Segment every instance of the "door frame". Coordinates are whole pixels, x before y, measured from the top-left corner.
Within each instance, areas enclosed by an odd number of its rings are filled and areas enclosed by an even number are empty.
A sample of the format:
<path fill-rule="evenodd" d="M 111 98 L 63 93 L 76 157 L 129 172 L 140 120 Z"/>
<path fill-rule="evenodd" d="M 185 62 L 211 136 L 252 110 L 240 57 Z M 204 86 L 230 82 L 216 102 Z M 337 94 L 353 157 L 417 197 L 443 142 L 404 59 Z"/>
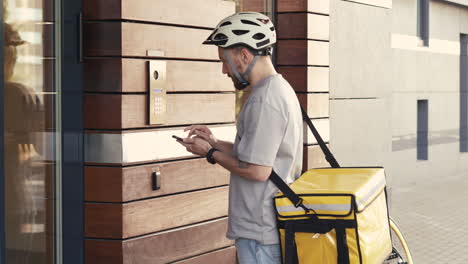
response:
<path fill-rule="evenodd" d="M 83 43 L 82 34 L 82 0 L 75 0 L 71 1 L 63 0 L 59 0 L 62 4 L 61 28 L 62 53 L 61 51 L 62 61 L 61 73 L 62 97 L 62 185 L 62 255 L 63 263 L 70 264 L 80 264 L 84 263 L 84 177 L 83 173 L 84 151 L 83 106 L 83 58 L 82 47 Z"/>

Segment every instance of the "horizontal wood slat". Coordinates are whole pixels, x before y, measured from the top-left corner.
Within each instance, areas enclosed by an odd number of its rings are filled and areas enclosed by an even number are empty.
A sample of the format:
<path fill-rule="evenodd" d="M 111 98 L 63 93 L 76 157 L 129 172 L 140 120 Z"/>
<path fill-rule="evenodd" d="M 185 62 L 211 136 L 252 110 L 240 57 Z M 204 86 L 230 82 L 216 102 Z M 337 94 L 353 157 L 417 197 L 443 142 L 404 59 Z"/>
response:
<path fill-rule="evenodd" d="M 85 159 L 86 165 L 101 165 L 105 164 L 120 165 L 132 165 L 177 159 L 192 157 L 197 157 L 189 152 L 171 136 L 187 137 L 187 132 L 183 132 L 184 127 L 178 127 L 176 128 L 163 128 L 147 130 L 125 131 L 121 133 L 117 132 L 110 133 L 97 131 L 92 133 L 89 132 L 85 133 Z M 217 138 L 233 142 L 235 138 L 236 130 L 234 123 L 224 125 L 209 125 L 210 129 Z"/>
<path fill-rule="evenodd" d="M 144 264 L 165 263 L 182 259 L 232 245 L 233 243 L 226 238 L 227 224 L 227 219 L 225 218 L 196 225 L 137 238 L 123 241 L 85 239 L 85 260 L 86 264 Z"/>
<path fill-rule="evenodd" d="M 119 95 L 111 94 L 86 94 L 84 100 L 85 111 L 84 116 L 85 129 L 108 129 L 156 127 L 159 125 L 148 125 L 148 97 L 145 93 L 140 95 L 130 94 Z M 198 123 L 226 123 L 235 121 L 235 93 L 228 93 L 224 94 L 167 94 L 167 103 L 166 122 L 162 125 L 184 125 Z"/>
<path fill-rule="evenodd" d="M 298 98 L 302 106 L 306 109 L 308 114 L 310 118 L 318 118 L 329 117 L 329 94 L 298 94 Z"/>
<path fill-rule="evenodd" d="M 85 257 L 85 264 L 123 264 L 124 260 L 123 253 L 124 255 L 123 246 L 123 242 L 115 240 L 99 240 L 85 239 L 84 243 Z"/>
<path fill-rule="evenodd" d="M 228 215 L 227 214 L 228 187 L 220 187 L 213 189 L 193 192 L 159 198 L 152 199 L 122 204 L 113 204 L 85 203 L 85 236 L 89 238 L 113 238 L 117 239 L 133 237 L 203 221 Z M 111 214 L 113 218 L 109 218 Z"/>
<path fill-rule="evenodd" d="M 329 92 L 329 67 L 315 67 L 311 66 L 305 67 L 296 67 L 282 66 L 277 68 L 278 70 L 297 92 Z"/>
<path fill-rule="evenodd" d="M 358 3 L 375 6 L 380 7 L 388 8 L 392 8 L 392 0 L 345 0 L 351 2 Z"/>
<path fill-rule="evenodd" d="M 277 24 L 278 38 L 282 39 L 293 38 L 297 38 L 306 39 L 307 37 L 308 26 L 307 25 L 307 13 L 293 13 L 283 14 L 279 13 L 277 16 Z"/>
<path fill-rule="evenodd" d="M 129 92 L 133 93 L 140 92 L 148 92 L 149 88 L 148 81 L 148 60 L 140 59 L 132 59 L 110 58 L 100 59 L 87 59 L 85 66 L 85 90 L 95 92 Z M 218 62 L 188 61 L 177 61 L 165 60 L 166 64 L 166 88 L 168 92 L 203 91 L 235 91 L 231 79 L 222 73 L 222 65 Z"/>
<path fill-rule="evenodd" d="M 305 65 L 325 66 L 329 65 L 329 42 L 306 40 L 279 40 L 277 46 L 277 61 L 278 65 L 300 65 L 307 66 Z"/>
<path fill-rule="evenodd" d="M 158 53 L 153 57 L 183 58 L 196 59 L 219 60 L 217 49 L 214 45 L 202 45 L 202 43 L 210 34 L 211 30 L 198 29 L 159 25 L 124 22 L 86 22 L 84 30 L 84 48 L 86 56 L 117 56 L 140 57 L 147 57 L 148 50 Z"/>
<path fill-rule="evenodd" d="M 277 45 L 277 65 L 296 65 L 307 66 L 308 61 L 308 57 L 307 40 L 278 40 Z"/>
<path fill-rule="evenodd" d="M 314 126 L 317 130 L 324 141 L 327 142 L 330 140 L 330 121 L 327 117 L 326 119 L 313 119 L 312 122 Z M 310 129 L 304 121 L 304 131 L 303 135 L 304 143 L 307 144 L 317 144 L 317 141 L 312 133 Z"/>
<path fill-rule="evenodd" d="M 330 167 L 329 163 L 327 162 L 323 153 L 319 145 L 315 145 L 313 146 L 306 146 L 304 147 L 303 162 L 303 171 L 304 171 L 315 168 L 319 168 Z M 329 148 L 329 144 L 325 144 L 328 146 Z"/>
<path fill-rule="evenodd" d="M 318 13 L 325 14 L 329 14 L 330 10 L 330 5 L 329 0 L 280 0 L 277 4 L 277 12 L 298 12 L 305 11 Z"/>
<path fill-rule="evenodd" d="M 281 13 L 277 15 L 278 19 L 277 25 L 278 31 L 278 38 L 282 39 L 286 39 L 290 38 L 295 39 L 310 39 L 325 40 L 329 40 L 329 16 L 319 15 L 307 13 L 295 13 L 281 14 Z"/>
<path fill-rule="evenodd" d="M 123 167 L 90 167 L 84 166 L 84 181 L 85 201 L 115 202 L 119 202 L 124 201 L 124 195 L 126 187 L 124 186 Z M 148 188 L 145 183 L 144 190 Z M 143 181 L 147 177 L 141 177 Z M 149 175 L 147 178 L 151 178 Z M 150 185 L 149 189 L 151 189 L 151 185 Z M 151 184 L 150 182 L 146 184 Z"/>
<path fill-rule="evenodd" d="M 127 167 L 94 167 L 86 166 L 84 170 L 85 182 L 85 200 L 90 201 L 113 202 L 122 202 L 176 193 L 183 192 L 229 184 L 229 172 L 219 165 L 211 165 L 204 159 L 196 159 L 156 164 Z M 159 170 L 161 174 L 160 179 L 161 189 L 157 190 L 152 190 L 152 174 L 154 170 Z"/>
<path fill-rule="evenodd" d="M 245 1 L 242 1 L 241 4 L 242 5 L 241 9 L 244 11 L 259 12 L 264 13 L 266 9 L 266 6 L 267 4 L 265 0 L 249 0 Z"/>
<path fill-rule="evenodd" d="M 122 238 L 123 236 L 123 204 L 93 204 L 85 203 L 84 207 L 84 214 L 85 236 L 92 237 L 97 237 L 96 234 L 101 235 L 103 239 L 107 237 Z M 95 230 L 100 230 L 100 232 Z"/>
<path fill-rule="evenodd" d="M 234 247 L 230 247 L 228 248 L 222 249 L 212 252 L 198 256 L 185 260 L 175 262 L 172 264 L 221 264 L 219 263 L 226 264 L 236 264 L 236 248 Z"/>
<path fill-rule="evenodd" d="M 206 27 L 215 27 L 220 20 L 235 12 L 235 3 L 231 1 L 211 0 L 205 0 L 201 3 L 197 1 L 175 0 L 168 1 L 166 0 L 85 0 L 83 4 L 84 8 L 84 18 L 92 20 L 124 19 L 177 24 Z"/>

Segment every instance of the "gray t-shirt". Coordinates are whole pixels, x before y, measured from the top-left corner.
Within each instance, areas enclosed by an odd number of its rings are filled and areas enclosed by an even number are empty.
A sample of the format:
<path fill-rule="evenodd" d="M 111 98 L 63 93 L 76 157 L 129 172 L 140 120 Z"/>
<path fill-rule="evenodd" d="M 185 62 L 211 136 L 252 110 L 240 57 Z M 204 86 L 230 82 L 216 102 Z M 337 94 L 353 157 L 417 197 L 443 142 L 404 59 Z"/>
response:
<path fill-rule="evenodd" d="M 256 84 L 238 116 L 237 124 L 237 133 L 233 148 L 233 153 L 239 160 L 253 164 L 273 167 L 274 171 L 279 175 L 289 184 L 299 177 L 302 169 L 303 155 L 303 120 L 298 100 L 294 91 L 287 81 L 279 74 L 275 74 L 268 77 Z M 278 232 L 276 228 L 276 221 L 272 198 L 279 191 L 270 180 L 263 182 L 252 181 L 235 174 L 231 172 L 229 194 L 229 216 L 227 237 L 231 239 L 244 238 L 256 240 L 263 244 L 274 244 L 279 243 Z"/>

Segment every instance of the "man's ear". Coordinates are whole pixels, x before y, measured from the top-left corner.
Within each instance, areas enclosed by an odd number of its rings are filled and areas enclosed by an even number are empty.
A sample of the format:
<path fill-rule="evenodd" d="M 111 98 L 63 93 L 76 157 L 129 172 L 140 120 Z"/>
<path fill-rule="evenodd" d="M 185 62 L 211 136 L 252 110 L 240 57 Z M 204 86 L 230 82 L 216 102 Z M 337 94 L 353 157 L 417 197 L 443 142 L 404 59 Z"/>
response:
<path fill-rule="evenodd" d="M 241 51 L 241 58 L 243 63 L 246 64 L 250 64 L 253 58 L 253 54 L 246 48 L 242 48 Z"/>

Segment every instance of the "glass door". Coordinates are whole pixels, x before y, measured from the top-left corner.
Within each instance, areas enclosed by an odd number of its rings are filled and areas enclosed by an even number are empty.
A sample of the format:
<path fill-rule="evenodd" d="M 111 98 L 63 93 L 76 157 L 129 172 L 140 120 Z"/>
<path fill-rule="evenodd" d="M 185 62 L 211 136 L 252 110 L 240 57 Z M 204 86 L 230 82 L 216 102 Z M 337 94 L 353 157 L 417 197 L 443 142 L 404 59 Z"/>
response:
<path fill-rule="evenodd" d="M 55 259 L 60 250 L 60 215 L 59 211 L 61 185 L 55 184 L 60 181 L 61 147 L 60 78 L 59 63 L 60 35 L 56 21 L 56 10 L 58 1 L 50 0 L 3 0 L 3 120 L 4 206 L 3 219 L 4 217 L 5 244 L 3 260 L 9 264 L 29 264 L 56 263 Z"/>

